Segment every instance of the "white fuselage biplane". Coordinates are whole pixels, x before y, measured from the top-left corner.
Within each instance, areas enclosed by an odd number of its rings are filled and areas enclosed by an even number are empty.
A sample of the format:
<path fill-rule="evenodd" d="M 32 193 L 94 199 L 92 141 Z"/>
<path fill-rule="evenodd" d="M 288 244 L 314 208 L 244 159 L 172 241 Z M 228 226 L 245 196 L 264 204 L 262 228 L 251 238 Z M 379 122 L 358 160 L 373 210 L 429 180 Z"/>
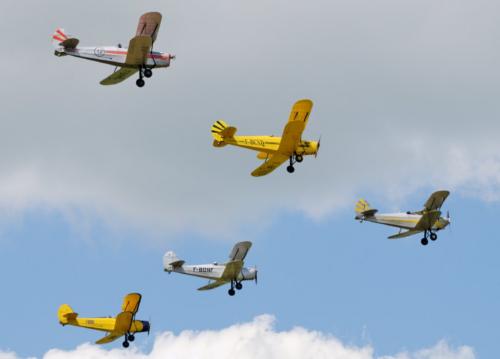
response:
<path fill-rule="evenodd" d="M 136 82 L 137 86 L 142 87 L 145 85 L 144 77 L 148 78 L 152 76 L 152 69 L 166 67 L 170 66 L 170 61 L 176 57 L 168 53 L 153 51 L 153 44 L 156 38 L 162 17 L 160 13 L 156 12 L 150 12 L 141 16 L 135 37 L 130 40 L 128 48 L 122 48 L 121 45 L 116 46 L 90 47 L 78 47 L 79 40 L 67 35 L 63 29 L 57 28 L 52 37 L 55 47 L 56 45 L 55 56 L 64 56 L 68 55 L 120 67 L 120 70 L 116 71 L 112 74 L 100 82 L 103 85 L 113 85 L 121 82 L 138 72 L 139 76 Z"/>
<path fill-rule="evenodd" d="M 233 296 L 235 292 L 234 288 L 241 290 L 243 286 L 241 281 L 250 280 L 257 282 L 257 271 L 256 267 L 244 268 L 244 259 L 252 244 L 250 241 L 236 243 L 230 254 L 228 262 L 223 264 L 213 263 L 214 264 L 185 265 L 185 261 L 178 258 L 174 252 L 170 251 L 165 253 L 163 259 L 164 271 L 169 273 L 173 272 L 195 276 L 211 280 L 212 282 L 198 289 L 200 291 L 212 289 L 230 283 L 229 295 Z"/>
<path fill-rule="evenodd" d="M 387 238 L 391 239 L 397 239 L 413 235 L 424 232 L 424 236 L 421 240 L 421 245 L 427 245 L 429 236 L 432 241 L 437 239 L 436 232 L 445 228 L 452 222 L 448 212 L 447 218 L 441 217 L 440 209 L 449 194 L 449 191 L 436 191 L 430 197 L 424 205 L 424 207 L 421 211 L 396 213 L 378 214 L 378 210 L 371 208 L 369 204 L 363 199 L 359 200 L 355 207 L 356 216 L 355 219 L 361 222 L 366 221 L 377 223 L 400 228 L 400 232 Z"/>

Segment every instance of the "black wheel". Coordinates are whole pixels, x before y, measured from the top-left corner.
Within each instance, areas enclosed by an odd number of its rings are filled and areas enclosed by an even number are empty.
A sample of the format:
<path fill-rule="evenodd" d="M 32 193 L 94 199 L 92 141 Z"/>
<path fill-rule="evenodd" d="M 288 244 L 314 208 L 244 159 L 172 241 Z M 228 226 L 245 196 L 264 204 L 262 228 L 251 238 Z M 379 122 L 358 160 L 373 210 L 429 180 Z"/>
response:
<path fill-rule="evenodd" d="M 133 342 L 135 340 L 135 336 L 133 334 L 129 334 L 128 337 L 128 341 Z"/>
<path fill-rule="evenodd" d="M 242 283 L 241 282 L 237 282 L 235 285 L 235 287 L 237 290 L 241 290 L 243 287 Z"/>
<path fill-rule="evenodd" d="M 136 85 L 139 87 L 143 87 L 145 85 L 145 81 L 143 79 L 139 78 L 138 80 L 137 78 Z"/>
<path fill-rule="evenodd" d="M 153 73 L 151 69 L 145 69 L 144 71 L 144 75 L 147 79 L 148 78 L 152 77 Z"/>
<path fill-rule="evenodd" d="M 235 294 L 235 290 L 231 288 L 231 289 L 228 290 L 228 294 L 231 296 L 234 296 Z"/>
<path fill-rule="evenodd" d="M 288 173 L 293 173 L 294 171 L 294 167 L 292 165 L 288 165 L 290 166 L 287 166 L 287 169 Z"/>
<path fill-rule="evenodd" d="M 431 233 L 430 235 L 430 239 L 433 241 L 435 241 L 437 238 L 437 234 L 435 233 Z"/>
<path fill-rule="evenodd" d="M 421 244 L 424 245 L 424 246 L 428 244 L 428 239 L 426 238 L 422 238 L 421 240 Z"/>
<path fill-rule="evenodd" d="M 129 342 L 128 341 L 124 341 L 122 344 L 122 345 L 124 348 L 128 348 L 129 346 Z"/>
<path fill-rule="evenodd" d="M 296 162 L 300 163 L 301 162 L 303 161 L 303 156 L 301 155 L 296 155 L 295 158 Z"/>

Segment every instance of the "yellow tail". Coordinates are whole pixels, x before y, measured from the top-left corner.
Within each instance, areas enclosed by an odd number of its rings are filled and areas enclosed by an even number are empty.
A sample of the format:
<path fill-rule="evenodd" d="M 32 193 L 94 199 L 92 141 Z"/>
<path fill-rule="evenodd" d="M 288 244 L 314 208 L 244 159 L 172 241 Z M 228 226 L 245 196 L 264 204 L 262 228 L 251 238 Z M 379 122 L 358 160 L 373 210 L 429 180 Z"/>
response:
<path fill-rule="evenodd" d="M 367 201 L 363 199 L 361 199 L 356 203 L 355 208 L 355 212 L 358 214 L 363 214 L 364 212 L 372 210 L 372 209 Z"/>
<path fill-rule="evenodd" d="M 65 325 L 76 319 L 79 313 L 75 313 L 71 307 L 67 304 L 64 304 L 59 307 L 58 313 L 58 317 L 60 324 Z"/>
<path fill-rule="evenodd" d="M 226 145 L 225 140 L 233 137 L 237 130 L 235 127 L 229 126 L 223 120 L 218 120 L 213 124 L 211 129 L 212 135 L 214 139 L 213 145 L 216 147 L 221 147 Z"/>

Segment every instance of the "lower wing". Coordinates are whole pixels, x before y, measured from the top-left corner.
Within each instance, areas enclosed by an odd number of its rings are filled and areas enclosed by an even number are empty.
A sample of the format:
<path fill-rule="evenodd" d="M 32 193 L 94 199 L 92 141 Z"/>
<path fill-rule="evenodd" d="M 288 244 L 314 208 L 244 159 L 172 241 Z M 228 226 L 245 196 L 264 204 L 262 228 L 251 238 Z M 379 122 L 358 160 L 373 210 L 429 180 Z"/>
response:
<path fill-rule="evenodd" d="M 397 239 L 406 237 L 414 235 L 422 232 L 422 230 L 415 230 L 411 229 L 413 230 L 408 230 L 404 232 L 399 233 L 388 237 L 390 239 Z"/>
<path fill-rule="evenodd" d="M 437 210 L 435 210 L 428 212 L 424 213 L 420 219 L 415 226 L 415 229 L 422 230 L 430 230 L 434 225 L 439 218 L 441 214 L 441 212 Z"/>
<path fill-rule="evenodd" d="M 218 280 L 213 282 L 212 282 L 205 286 L 198 288 L 199 291 L 210 290 L 218 287 L 223 285 L 227 283 L 227 281 L 222 280 Z"/>
<path fill-rule="evenodd" d="M 111 333 L 110 333 L 106 336 L 102 338 L 95 342 L 97 344 L 103 344 L 112 342 L 119 338 L 125 334 L 113 332 Z"/>
<path fill-rule="evenodd" d="M 274 170 L 290 158 L 288 156 L 277 153 L 275 154 L 274 154 L 265 162 L 251 173 L 251 175 L 256 177 L 263 176 L 268 174 Z"/>
<path fill-rule="evenodd" d="M 124 67 L 117 71 L 116 71 L 112 74 L 100 82 L 101 85 L 112 85 L 120 83 L 136 73 L 139 70 L 136 68 L 126 68 Z"/>

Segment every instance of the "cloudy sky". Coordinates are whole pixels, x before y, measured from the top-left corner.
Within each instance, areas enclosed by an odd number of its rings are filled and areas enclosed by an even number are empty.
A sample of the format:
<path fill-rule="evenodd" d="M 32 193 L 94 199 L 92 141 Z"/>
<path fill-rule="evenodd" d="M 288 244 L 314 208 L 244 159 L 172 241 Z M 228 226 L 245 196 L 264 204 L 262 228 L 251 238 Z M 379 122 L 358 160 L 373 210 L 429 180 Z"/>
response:
<path fill-rule="evenodd" d="M 96 339 L 95 333 L 58 326 L 55 314 L 60 303 L 69 302 L 82 314 L 114 315 L 125 292 L 140 291 L 145 295 L 141 314 L 153 317 L 154 335 L 137 344 L 136 355 L 172 355 L 167 344 L 201 346 L 209 335 L 228 345 L 213 350 L 229 350 L 234 332 L 253 330 L 266 349 L 266 334 L 286 338 L 266 356 L 282 356 L 288 337 L 300 336 L 299 343 L 318 342 L 320 352 L 343 357 L 337 348 L 354 348 L 345 357 L 434 358 L 421 351 L 445 350 L 451 358 L 489 357 L 498 352 L 494 346 L 500 291 L 496 222 L 500 207 L 499 79 L 500 42 L 499 3 L 492 1 L 323 1 L 162 1 L 150 0 L 124 5 L 123 1 L 45 2 L 3 0 L 0 5 L 0 28 L 5 35 L 2 56 L 0 143 L 0 269 L 3 274 L 0 347 L 1 355 L 57 357 L 62 349 L 87 357 L 120 345 L 76 347 Z M 104 87 L 98 83 L 113 71 L 113 67 L 54 55 L 50 35 L 59 26 L 88 45 L 127 44 L 142 12 L 160 11 L 164 17 L 155 47 L 178 56 L 170 68 L 157 70 L 143 89 L 137 89 L 132 79 L 118 86 Z M 299 98 L 311 98 L 315 103 L 304 138 L 323 141 L 318 158 L 306 158 L 291 176 L 282 168 L 263 178 L 252 178 L 249 173 L 260 164 L 254 153 L 240 149 L 211 147 L 210 125 L 219 118 L 237 127 L 240 134 L 280 134 L 293 103 Z M 421 248 L 416 237 L 393 243 L 385 239 L 393 230 L 354 222 L 352 207 L 361 196 L 383 211 L 419 209 L 432 191 L 444 188 L 453 192 L 444 206 L 452 213 L 453 227 L 427 248 Z M 260 267 L 259 285 L 248 285 L 236 298 L 228 298 L 224 290 L 198 294 L 199 281 L 162 273 L 161 256 L 170 248 L 189 261 L 224 260 L 234 241 L 251 240 L 255 245 L 247 259 Z M 259 319 L 262 314 L 274 316 L 275 322 Z M 255 357 L 256 353 L 246 351 L 241 356 Z M 109 357 L 125 355 L 113 350 Z"/>

